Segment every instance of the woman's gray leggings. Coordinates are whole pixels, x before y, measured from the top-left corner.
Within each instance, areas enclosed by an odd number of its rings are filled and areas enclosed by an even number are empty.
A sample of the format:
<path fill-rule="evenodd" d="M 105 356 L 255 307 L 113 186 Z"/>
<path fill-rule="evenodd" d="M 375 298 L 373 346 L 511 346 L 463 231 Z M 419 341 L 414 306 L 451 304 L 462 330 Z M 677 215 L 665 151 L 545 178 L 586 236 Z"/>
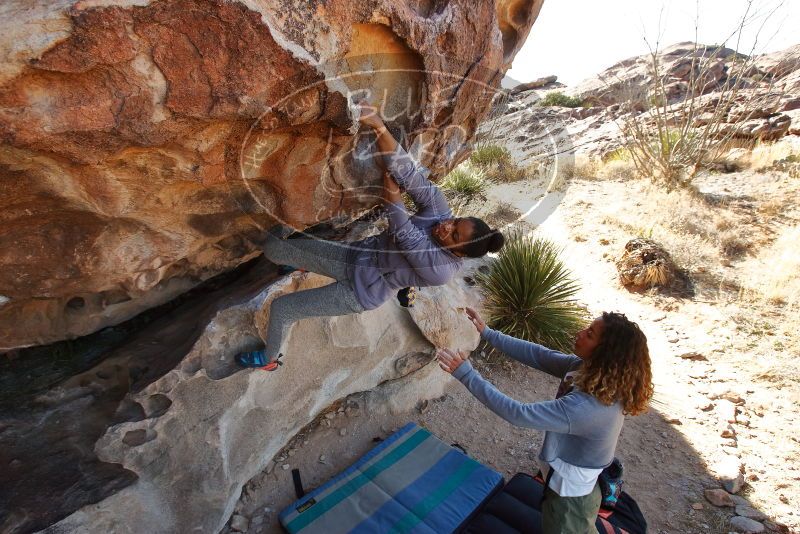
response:
<path fill-rule="evenodd" d="M 272 228 L 269 232 L 264 249 L 265 257 L 275 264 L 288 265 L 333 278 L 337 281 L 322 287 L 289 293 L 272 300 L 266 340 L 266 356 L 274 360 L 280 352 L 282 344 L 292 324 L 300 319 L 323 316 L 336 316 L 363 312 L 364 308 L 358 302 L 347 274 L 347 244 L 310 238 L 288 239 L 281 239 L 281 234 L 286 230 L 281 226 Z"/>

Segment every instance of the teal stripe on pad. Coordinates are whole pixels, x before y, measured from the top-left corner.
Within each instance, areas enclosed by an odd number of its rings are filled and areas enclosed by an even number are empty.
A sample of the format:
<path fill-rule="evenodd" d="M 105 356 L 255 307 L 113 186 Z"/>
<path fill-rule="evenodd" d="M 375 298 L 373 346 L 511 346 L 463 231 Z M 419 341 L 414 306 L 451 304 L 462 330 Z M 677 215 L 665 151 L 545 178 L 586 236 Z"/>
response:
<path fill-rule="evenodd" d="M 304 528 L 363 486 L 368 483 L 383 471 L 389 468 L 404 456 L 413 450 L 432 435 L 426 429 L 419 429 L 402 443 L 362 472 L 356 475 L 346 483 L 291 521 L 287 526 L 288 530 L 296 532 Z"/>
<path fill-rule="evenodd" d="M 393 526 L 391 532 L 401 534 L 408 532 L 424 519 L 430 512 L 438 506 L 465 480 L 469 477 L 471 473 L 482 466 L 477 462 L 466 456 L 464 463 L 430 495 L 411 510 Z"/>

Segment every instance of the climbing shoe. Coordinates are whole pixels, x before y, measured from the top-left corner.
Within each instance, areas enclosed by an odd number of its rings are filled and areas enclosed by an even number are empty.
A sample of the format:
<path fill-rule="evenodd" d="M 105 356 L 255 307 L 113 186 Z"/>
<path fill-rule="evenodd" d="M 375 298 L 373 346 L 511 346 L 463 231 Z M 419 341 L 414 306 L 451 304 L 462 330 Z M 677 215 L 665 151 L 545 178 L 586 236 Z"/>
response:
<path fill-rule="evenodd" d="M 238 365 L 245 368 L 258 368 L 267 371 L 274 371 L 280 366 L 284 364 L 279 359 L 284 355 L 280 354 L 275 360 L 270 361 L 265 351 L 263 350 L 259 350 L 257 351 L 244 352 L 235 356 L 235 360 Z"/>

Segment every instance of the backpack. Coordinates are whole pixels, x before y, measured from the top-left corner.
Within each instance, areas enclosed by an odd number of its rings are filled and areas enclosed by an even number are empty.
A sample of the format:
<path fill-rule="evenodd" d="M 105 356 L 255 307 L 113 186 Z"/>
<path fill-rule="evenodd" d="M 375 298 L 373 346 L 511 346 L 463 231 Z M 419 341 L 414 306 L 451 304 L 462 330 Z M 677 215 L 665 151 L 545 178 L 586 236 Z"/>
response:
<path fill-rule="evenodd" d="M 617 504 L 622 492 L 623 478 L 622 480 L 623 470 L 623 466 L 621 461 L 615 457 L 610 465 L 603 469 L 598 479 L 602 497 L 601 508 L 613 509 Z"/>

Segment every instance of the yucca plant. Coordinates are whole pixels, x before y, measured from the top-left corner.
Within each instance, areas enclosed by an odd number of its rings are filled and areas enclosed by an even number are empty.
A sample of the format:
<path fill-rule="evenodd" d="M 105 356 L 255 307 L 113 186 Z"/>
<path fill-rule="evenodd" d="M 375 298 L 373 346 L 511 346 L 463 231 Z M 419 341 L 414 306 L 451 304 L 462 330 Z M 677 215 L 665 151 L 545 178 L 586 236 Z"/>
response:
<path fill-rule="evenodd" d="M 469 160 L 470 165 L 478 168 L 484 172 L 487 179 L 493 182 L 500 183 L 516 182 L 525 179 L 528 174 L 525 169 L 520 168 L 515 162 L 510 151 L 506 148 L 500 145 L 492 144 L 481 144 L 474 149 Z"/>
<path fill-rule="evenodd" d="M 493 144 L 483 144 L 477 146 L 470 155 L 470 164 L 481 166 L 489 166 L 495 164 L 506 164 L 512 161 L 510 152 L 504 146 Z"/>
<path fill-rule="evenodd" d="M 488 184 L 484 172 L 467 165 L 461 165 L 449 173 L 441 183 L 441 187 L 446 191 L 450 192 L 455 195 L 468 200 L 483 194 L 487 188 Z"/>
<path fill-rule="evenodd" d="M 484 307 L 487 313 L 487 321 L 490 326 L 506 334 L 567 352 L 572 351 L 574 335 L 586 322 L 585 313 L 574 298 L 580 288 L 558 256 L 558 250 L 555 245 L 544 239 L 532 239 L 516 231 L 509 236 L 497 259 L 491 265 L 488 272 L 477 274 L 476 279 L 485 295 Z"/>

